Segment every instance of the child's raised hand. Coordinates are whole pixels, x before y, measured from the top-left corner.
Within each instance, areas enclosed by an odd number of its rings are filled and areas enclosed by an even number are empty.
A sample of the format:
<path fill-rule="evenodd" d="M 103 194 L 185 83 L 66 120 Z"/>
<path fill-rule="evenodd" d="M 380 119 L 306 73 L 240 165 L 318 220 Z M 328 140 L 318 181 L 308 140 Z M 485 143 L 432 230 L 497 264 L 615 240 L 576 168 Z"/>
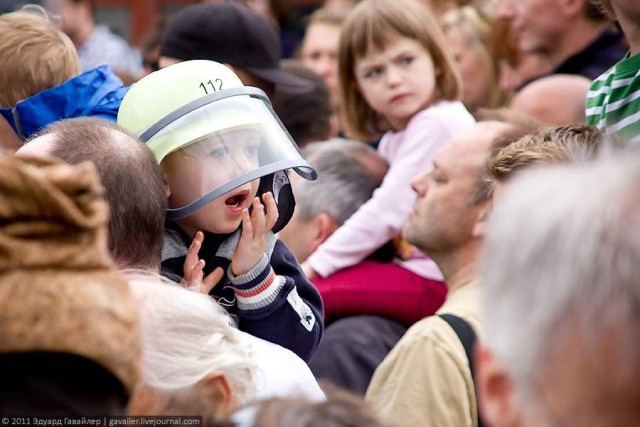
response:
<path fill-rule="evenodd" d="M 278 211 L 273 194 L 269 192 L 262 195 L 263 202 L 266 206 L 266 215 L 263 205 L 258 197 L 255 197 L 253 201 L 253 210 L 250 216 L 248 209 L 244 209 L 242 221 L 242 230 L 240 239 L 231 263 L 231 271 L 233 275 L 238 276 L 245 274 L 259 262 L 265 250 L 267 236 L 275 224 L 278 218 Z"/>
<path fill-rule="evenodd" d="M 224 272 L 222 268 L 218 267 L 205 278 L 203 276 L 203 270 L 205 265 L 205 261 L 198 258 L 198 254 L 204 239 L 204 234 L 198 230 L 188 250 L 183 267 L 184 276 L 182 281 L 182 285 L 189 289 L 200 293 L 207 294 L 214 288 L 223 276 Z"/>

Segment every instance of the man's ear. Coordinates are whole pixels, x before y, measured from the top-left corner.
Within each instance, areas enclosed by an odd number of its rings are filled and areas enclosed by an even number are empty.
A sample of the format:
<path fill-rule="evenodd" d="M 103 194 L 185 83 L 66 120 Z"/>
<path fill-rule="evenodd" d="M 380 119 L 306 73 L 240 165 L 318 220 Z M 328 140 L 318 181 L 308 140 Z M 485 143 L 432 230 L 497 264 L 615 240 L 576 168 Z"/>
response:
<path fill-rule="evenodd" d="M 487 201 L 483 202 L 477 215 L 476 221 L 471 235 L 475 238 L 483 238 L 485 234 L 488 218 L 489 215 L 492 208 L 492 200 Z"/>
<path fill-rule="evenodd" d="M 485 423 L 495 427 L 516 427 L 520 425 L 520 410 L 517 404 L 514 385 L 511 378 L 502 363 L 494 357 L 490 350 L 478 342 L 475 348 L 474 354 L 476 375 L 476 391 L 479 409 Z"/>
<path fill-rule="evenodd" d="M 197 388 L 200 392 L 200 394 L 210 406 L 207 406 L 217 415 L 226 415 L 232 412 L 235 408 L 236 404 L 230 384 L 226 376 L 221 371 L 213 371 L 209 373 L 197 383 Z"/>
<path fill-rule="evenodd" d="M 335 221 L 331 216 L 324 212 L 314 218 L 313 222 L 314 222 L 313 226 L 315 227 L 314 236 L 312 243 L 313 243 L 313 252 L 325 241 L 330 237 L 337 228 L 337 225 Z"/>

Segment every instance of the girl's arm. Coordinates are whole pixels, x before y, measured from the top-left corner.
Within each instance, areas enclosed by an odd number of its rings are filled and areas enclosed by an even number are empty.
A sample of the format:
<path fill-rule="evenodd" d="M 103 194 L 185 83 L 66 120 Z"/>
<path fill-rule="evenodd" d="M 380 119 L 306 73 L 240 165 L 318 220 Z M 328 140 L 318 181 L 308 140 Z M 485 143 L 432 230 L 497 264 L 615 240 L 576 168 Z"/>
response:
<path fill-rule="evenodd" d="M 400 233 L 412 208 L 416 196 L 410 185 L 411 179 L 430 170 L 436 154 L 440 149 L 453 135 L 455 123 L 449 123 L 443 118 L 434 117 L 426 110 L 413 119 L 406 128 L 398 151 L 390 162 L 390 168 L 381 185 L 373 194 L 372 198 L 364 204 L 332 235 L 307 260 L 308 266 L 320 276 L 325 277 L 341 269 L 357 264 L 382 245 Z M 401 135 L 392 135 L 392 139 Z"/>

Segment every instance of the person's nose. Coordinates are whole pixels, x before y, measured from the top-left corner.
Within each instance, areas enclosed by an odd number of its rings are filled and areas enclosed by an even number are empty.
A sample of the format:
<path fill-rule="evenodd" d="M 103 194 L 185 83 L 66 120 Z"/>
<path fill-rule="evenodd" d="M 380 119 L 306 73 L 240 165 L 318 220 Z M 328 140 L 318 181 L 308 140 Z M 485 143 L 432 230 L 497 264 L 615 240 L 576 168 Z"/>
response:
<path fill-rule="evenodd" d="M 325 79 L 335 73 L 336 64 L 331 59 L 328 55 L 324 55 L 318 62 L 317 67 L 318 74 Z"/>
<path fill-rule="evenodd" d="M 423 197 L 426 195 L 428 188 L 428 184 L 429 172 L 420 176 L 414 178 L 411 182 L 411 186 L 418 196 L 419 197 Z"/>
<path fill-rule="evenodd" d="M 515 9 L 514 0 L 500 0 L 498 7 L 498 15 L 500 19 L 507 20 L 512 20 L 515 15 Z"/>
<path fill-rule="evenodd" d="M 402 76 L 401 72 L 398 67 L 393 66 L 389 66 L 386 70 L 386 81 L 389 87 L 394 87 L 398 85 L 402 82 Z"/>

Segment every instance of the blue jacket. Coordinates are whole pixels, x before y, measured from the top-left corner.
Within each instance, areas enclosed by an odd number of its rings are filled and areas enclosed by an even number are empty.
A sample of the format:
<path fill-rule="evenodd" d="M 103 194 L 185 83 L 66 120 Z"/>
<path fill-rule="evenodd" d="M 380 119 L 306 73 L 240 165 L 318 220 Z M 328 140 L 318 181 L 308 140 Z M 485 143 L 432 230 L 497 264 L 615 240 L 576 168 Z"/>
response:
<path fill-rule="evenodd" d="M 22 140 L 26 140 L 39 130 L 58 120 L 88 116 L 95 116 L 112 121 L 116 121 L 118 109 L 128 89 L 123 83 L 111 70 L 108 66 L 103 65 L 79 75 L 59 85 L 36 94 L 19 102 L 12 108 L 1 108 L 0 113 L 9 122 L 16 133 Z"/>

